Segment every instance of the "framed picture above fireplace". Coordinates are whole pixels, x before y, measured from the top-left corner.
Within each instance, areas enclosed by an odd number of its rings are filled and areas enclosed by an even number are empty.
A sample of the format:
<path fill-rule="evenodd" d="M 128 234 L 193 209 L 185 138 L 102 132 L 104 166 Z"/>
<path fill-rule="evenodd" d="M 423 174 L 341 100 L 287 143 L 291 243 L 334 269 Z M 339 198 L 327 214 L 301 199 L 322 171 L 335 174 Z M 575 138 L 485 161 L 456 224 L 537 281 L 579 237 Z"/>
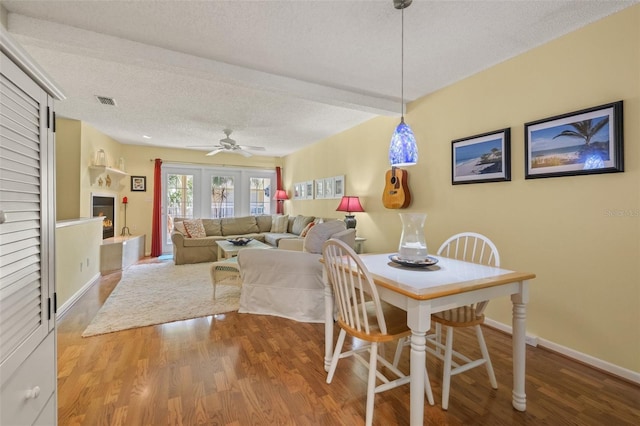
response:
<path fill-rule="evenodd" d="M 146 176 L 131 176 L 131 191 L 138 191 L 145 192 L 146 190 Z"/>

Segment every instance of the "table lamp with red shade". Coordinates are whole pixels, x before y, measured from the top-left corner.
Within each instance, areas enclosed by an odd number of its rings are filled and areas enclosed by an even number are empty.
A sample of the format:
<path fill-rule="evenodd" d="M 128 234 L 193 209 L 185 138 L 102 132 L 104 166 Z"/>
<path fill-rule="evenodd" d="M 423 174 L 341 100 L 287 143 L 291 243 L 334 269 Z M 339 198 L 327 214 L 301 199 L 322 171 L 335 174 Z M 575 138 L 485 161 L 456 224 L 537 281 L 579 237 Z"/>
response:
<path fill-rule="evenodd" d="M 351 214 L 354 212 L 365 212 L 357 196 L 343 196 L 337 209 L 335 210 L 338 211 L 347 212 L 344 219 L 347 229 L 356 227 L 356 220 L 354 215 Z"/>
<path fill-rule="evenodd" d="M 278 206 L 277 211 L 279 214 L 283 213 L 283 203 L 284 201 L 289 199 L 289 198 L 286 191 L 282 189 L 278 189 L 275 193 L 274 198 L 277 202 Z"/>

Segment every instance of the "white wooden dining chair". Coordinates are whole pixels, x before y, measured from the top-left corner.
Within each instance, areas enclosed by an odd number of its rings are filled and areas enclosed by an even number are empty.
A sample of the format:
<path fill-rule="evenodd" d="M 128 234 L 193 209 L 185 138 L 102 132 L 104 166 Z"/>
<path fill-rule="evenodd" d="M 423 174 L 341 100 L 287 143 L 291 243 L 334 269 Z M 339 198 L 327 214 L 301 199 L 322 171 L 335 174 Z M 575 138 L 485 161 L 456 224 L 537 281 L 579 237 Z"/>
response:
<path fill-rule="evenodd" d="M 450 391 L 451 376 L 464 372 L 481 365 L 485 365 L 492 388 L 497 390 L 497 382 L 480 325 L 484 322 L 484 311 L 489 301 L 484 301 L 472 305 L 468 305 L 433 314 L 430 318 L 435 325 L 435 334 L 427 335 L 427 351 L 444 361 L 442 387 L 442 408 L 447 411 Z M 498 251 L 495 245 L 490 239 L 483 235 L 471 232 L 465 232 L 454 235 L 445 241 L 437 251 L 437 255 L 475 263 L 498 267 L 500 266 L 500 259 Z M 453 329 L 463 327 L 473 327 L 475 331 L 482 357 L 474 360 L 457 351 L 453 350 Z M 402 348 L 408 344 L 408 339 L 404 338 L 398 342 L 393 364 L 397 366 Z M 442 344 L 442 326 L 446 327 L 446 335 L 445 344 Z"/>
<path fill-rule="evenodd" d="M 380 344 L 396 340 L 412 333 L 407 325 L 407 316 L 406 311 L 381 302 L 371 275 L 354 250 L 342 241 L 331 239 L 323 244 L 323 260 L 327 277 L 332 286 L 337 313 L 337 320 L 340 330 L 327 378 L 327 384 L 332 382 L 339 359 L 353 356 L 369 367 L 368 378 L 365 422 L 367 426 L 372 424 L 375 394 L 388 390 L 410 382 L 410 378 L 384 358 L 379 352 Z M 369 343 L 350 350 L 342 352 L 346 334 Z M 430 404 L 435 405 L 425 365 L 425 391 Z M 376 369 L 379 362 L 397 377 L 393 381 Z M 369 362 L 360 353 L 369 350 Z M 376 377 L 383 383 L 376 387 Z"/>

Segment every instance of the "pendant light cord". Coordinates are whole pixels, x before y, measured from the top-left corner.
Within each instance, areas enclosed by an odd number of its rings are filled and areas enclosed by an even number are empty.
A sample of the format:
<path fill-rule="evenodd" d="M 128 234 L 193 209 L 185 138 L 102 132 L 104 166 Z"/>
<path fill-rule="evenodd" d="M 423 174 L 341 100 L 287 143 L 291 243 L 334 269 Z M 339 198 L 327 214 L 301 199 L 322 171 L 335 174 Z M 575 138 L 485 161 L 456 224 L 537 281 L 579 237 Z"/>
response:
<path fill-rule="evenodd" d="M 404 11 L 405 7 L 403 2 L 401 13 L 401 121 L 404 121 Z"/>

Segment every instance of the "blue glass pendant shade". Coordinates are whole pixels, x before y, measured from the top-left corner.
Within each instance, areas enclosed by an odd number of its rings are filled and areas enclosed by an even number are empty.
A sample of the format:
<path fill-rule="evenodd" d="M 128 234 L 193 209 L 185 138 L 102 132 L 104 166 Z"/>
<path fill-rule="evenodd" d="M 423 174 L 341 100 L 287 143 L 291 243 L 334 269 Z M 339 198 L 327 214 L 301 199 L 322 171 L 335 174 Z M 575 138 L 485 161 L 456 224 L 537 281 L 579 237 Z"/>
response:
<path fill-rule="evenodd" d="M 396 128 L 392 136 L 389 151 L 389 160 L 391 165 L 399 167 L 415 165 L 417 163 L 418 155 L 417 143 L 416 142 L 415 137 L 411 129 L 404 121 L 404 117 L 402 117 L 400 123 Z"/>

